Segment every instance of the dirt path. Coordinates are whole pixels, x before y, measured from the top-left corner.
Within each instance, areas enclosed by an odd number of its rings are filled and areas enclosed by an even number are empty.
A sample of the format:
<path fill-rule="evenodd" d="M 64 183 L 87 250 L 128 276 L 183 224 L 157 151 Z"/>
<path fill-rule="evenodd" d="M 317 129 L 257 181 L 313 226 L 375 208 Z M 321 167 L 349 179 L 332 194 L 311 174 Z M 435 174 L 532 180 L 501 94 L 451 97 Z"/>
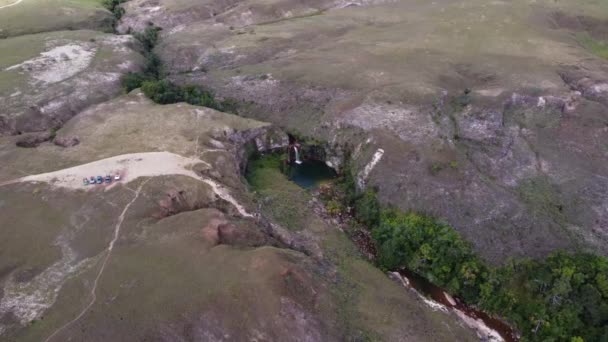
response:
<path fill-rule="evenodd" d="M 144 186 L 150 179 L 149 178 L 141 183 L 135 192 L 134 198 L 125 206 L 116 223 L 113 238 L 106 249 L 107 253 L 98 272 L 91 289 L 91 299 L 88 305 L 84 307 L 82 311 L 76 317 L 59 328 L 46 338 L 45 342 L 51 341 L 56 335 L 76 322 L 85 315 L 88 310 L 93 306 L 97 299 L 96 294 L 98 283 L 105 269 L 107 263 L 112 253 L 115 243 L 119 236 L 120 230 L 126 214 L 129 208 L 138 198 Z"/>
<path fill-rule="evenodd" d="M 0 9 L 6 8 L 9 7 L 14 6 L 22 2 L 24 0 L 18 0 L 15 2 L 7 5 L 1 6 L 0 5 Z"/>
<path fill-rule="evenodd" d="M 78 190 L 94 189 L 98 187 L 91 185 L 87 187 L 83 186 L 83 179 L 88 177 L 102 175 L 100 176 L 121 174 L 121 183 L 128 183 L 140 177 L 150 177 L 166 175 L 183 175 L 195 178 L 199 178 L 192 168 L 198 164 L 203 164 L 209 168 L 211 165 L 199 159 L 185 157 L 169 152 L 148 152 L 146 153 L 135 153 L 116 156 L 69 168 L 47 173 L 23 177 L 8 183 L 23 182 L 46 182 L 56 187 L 60 187 Z M 110 188 L 117 183 L 105 187 Z"/>
<path fill-rule="evenodd" d="M 187 176 L 206 183 L 217 196 L 232 204 L 242 217 L 253 217 L 230 193 L 228 189 L 214 180 L 200 175 L 193 171 L 193 167 L 202 164 L 210 168 L 211 164 L 196 158 L 189 158 L 168 152 L 147 152 L 121 155 L 56 171 L 35 175 L 31 175 L 6 182 L 0 184 L 0 186 L 25 182 L 42 182 L 47 183 L 54 187 L 58 187 L 84 191 L 103 188 L 107 189 L 117 186 L 124 185 L 126 189 L 134 192 L 134 197 L 123 209 L 117 220 L 114 231 L 113 238 L 105 250 L 106 254 L 98 271 L 90 291 L 90 300 L 77 316 L 57 329 L 44 340 L 45 342 L 52 341 L 62 332 L 81 319 L 97 301 L 96 291 L 107 264 L 119 235 L 126 214 L 131 206 L 139 198 L 145 184 L 155 176 L 172 175 L 180 175 Z M 82 179 L 105 174 L 113 175 L 120 174 L 121 178 L 119 182 L 115 182 L 111 184 L 93 185 L 83 185 Z M 129 188 L 126 184 L 142 177 L 148 178 L 140 184 L 136 190 Z"/>

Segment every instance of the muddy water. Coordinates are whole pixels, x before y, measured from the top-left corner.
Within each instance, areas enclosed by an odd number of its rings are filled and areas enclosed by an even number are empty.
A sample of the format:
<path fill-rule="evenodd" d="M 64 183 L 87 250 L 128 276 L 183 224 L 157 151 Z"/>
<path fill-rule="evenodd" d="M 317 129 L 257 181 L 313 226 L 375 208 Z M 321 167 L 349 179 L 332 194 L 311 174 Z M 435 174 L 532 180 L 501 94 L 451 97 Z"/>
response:
<path fill-rule="evenodd" d="M 504 341 L 510 342 L 514 342 L 518 341 L 517 333 L 508 325 L 502 321 L 489 315 L 486 313 L 475 309 L 466 305 L 456 298 L 453 298 L 448 295 L 440 288 L 432 284 L 422 277 L 406 269 L 399 270 L 400 275 L 408 280 L 411 287 L 420 293 L 436 302 L 437 302 L 448 308 L 457 310 L 472 319 L 482 321 L 488 328 L 497 332 Z"/>

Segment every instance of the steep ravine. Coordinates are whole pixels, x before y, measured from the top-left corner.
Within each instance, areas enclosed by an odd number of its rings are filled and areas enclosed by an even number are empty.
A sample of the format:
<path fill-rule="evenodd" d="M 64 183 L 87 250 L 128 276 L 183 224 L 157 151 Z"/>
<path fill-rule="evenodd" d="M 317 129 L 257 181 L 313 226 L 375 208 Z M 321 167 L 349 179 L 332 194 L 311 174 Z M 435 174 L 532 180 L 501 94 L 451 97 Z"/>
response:
<path fill-rule="evenodd" d="M 258 150 L 283 144 L 283 139 L 271 139 L 265 123 L 180 103 L 160 106 L 147 99 L 140 90 L 121 95 L 118 88 L 102 103 L 88 105 L 54 123 L 52 138 L 65 139 L 80 137 L 74 145 L 63 148 L 45 139 L 27 149 L 17 146 L 18 137 L 2 137 L 2 184 L 0 195 L 0 221 L 5 238 L 0 245 L 3 254 L 1 286 L 16 284 L 14 293 L 0 291 L 2 306 L 0 314 L 0 334 L 9 341 L 74 340 L 176 340 L 181 339 L 222 340 L 228 337 L 236 340 L 319 341 L 366 340 L 446 340 L 454 336 L 461 341 L 475 341 L 475 335 L 459 324 L 455 316 L 430 311 L 414 297 L 405 293 L 377 269 L 360 258 L 344 234 L 310 215 L 306 227 L 279 218 L 265 219 L 254 214 L 256 208 L 240 177 L 241 155 L 247 153 L 247 143 L 253 140 Z M 163 215 L 175 193 L 195 199 L 197 205 Z M 70 255 L 68 269 L 54 272 L 59 237 Z M 83 185 L 83 178 L 101 173 L 122 175 L 118 182 Z M 23 302 L 24 290 L 31 291 L 44 302 Z M 52 273 L 53 286 L 39 288 L 38 280 L 46 284 L 45 270 Z M 13 314 L 24 308 L 31 310 L 21 319 Z M 286 209 L 294 203 L 285 200 Z"/>
<path fill-rule="evenodd" d="M 355 229 L 356 223 L 351 213 L 341 212 L 333 199 L 328 199 L 326 195 L 330 188 L 340 186 L 332 183 L 338 181 L 335 171 L 328 168 L 324 161 L 318 160 L 319 154 L 302 155 L 302 164 L 297 164 L 293 158 L 290 165 L 285 164 L 281 165 L 281 170 L 273 169 L 269 162 L 259 163 L 258 158 L 266 159 L 294 157 L 294 153 L 284 153 L 293 149 L 294 144 L 288 147 L 267 152 L 271 155 L 254 157 L 246 175 L 255 190 L 260 193 L 260 200 L 263 201 L 267 193 L 272 193 L 273 185 L 268 185 L 270 189 L 260 188 L 260 184 L 265 184 L 258 180 L 257 174 L 264 172 L 275 173 L 275 179 L 280 183 L 284 181 L 279 179 L 284 178 L 303 188 L 306 192 L 297 191 L 298 195 L 305 196 L 308 201 L 298 205 L 309 207 L 305 209 L 297 209 L 297 204 L 293 210 L 306 211 L 322 219 L 327 225 L 339 230 L 351 239 L 358 248 L 360 253 L 373 263 L 377 263 L 375 244 L 369 233 L 369 228 Z M 478 309 L 469 306 L 460 299 L 454 299 L 444 290 L 434 285 L 429 281 L 403 268 L 400 272 L 388 272 L 387 275 L 409 291 L 413 291 L 432 310 L 453 314 L 461 319 L 463 324 L 475 331 L 482 341 L 504 341 L 511 342 L 518 341 L 520 337 L 516 331 L 503 321 Z M 261 206 L 264 215 L 276 215 L 276 210 L 270 207 L 273 203 L 282 202 L 290 203 L 294 197 L 281 195 L 285 192 L 275 192 L 280 198 L 274 199 L 270 204 Z M 313 151 L 318 151 L 321 146 L 313 146 L 303 143 L 302 150 Z M 263 170 L 254 170 L 261 167 Z"/>
<path fill-rule="evenodd" d="M 46 95 L 63 97 L 60 104 L 28 108 L 33 97 L 9 96 L 6 103 L 19 105 L 21 116 L 0 122 L 0 130 L 17 134 L 26 131 L 46 131 L 20 138 L 0 137 L 11 145 L 0 150 L 3 180 L 37 174 L 0 184 L 0 210 L 12 231 L 0 249 L 16 255 L 33 247 L 21 244 L 25 235 L 42 248 L 38 256 L 23 255 L 25 274 L 42 272 L 60 244 L 74 269 L 62 277 L 45 307 L 17 323 L 12 300 L 0 313 L 0 332 L 25 340 L 109 340 L 182 339 L 399 341 L 502 340 L 495 331 L 477 321 L 476 307 L 488 308 L 486 322 L 503 315 L 517 326 L 525 339 L 592 340 L 607 336 L 608 261 L 590 254 L 545 256 L 556 250 L 606 252 L 606 161 L 605 79 L 603 66 L 591 57 L 585 60 L 598 76 L 592 80 L 582 70 L 565 68 L 558 78 L 538 59 L 523 59 L 543 72 L 515 81 L 498 65 L 464 56 L 451 60 L 438 51 L 402 56 L 401 37 L 383 36 L 420 23 L 396 3 L 327 1 L 281 2 L 273 5 L 233 1 L 197 4 L 193 8 L 165 6 L 167 1 L 134 0 L 120 6 L 120 1 L 111 1 L 118 27 L 125 33 L 134 22 L 136 36 L 76 32 L 48 33 L 53 44 L 69 38 L 79 40 L 95 66 L 45 89 Z M 250 154 L 281 150 L 295 141 L 302 142 L 299 156 L 322 162 L 349 181 L 342 194 L 322 203 L 274 169 L 249 172 Z M 126 174 L 124 182 L 151 175 L 137 190 L 119 186 L 81 191 L 81 179 L 102 169 L 97 162 L 112 160 L 112 170 L 150 162 L 139 154 L 171 153 L 155 167 L 171 172 Z M 385 273 L 405 266 L 424 275 L 443 306 L 402 288 L 404 272 L 393 282 Z M 15 276 L 24 272 L 13 259 L 0 270 L 0 283 L 27 289 Z M 11 68 L 45 74 L 41 56 Z M 194 204 L 175 209 L 170 206 L 183 192 L 196 199 Z M 443 17 L 432 4 L 418 5 L 421 14 Z M 366 260 L 367 248 L 357 249 L 362 242 L 380 255 L 373 264 Z M 544 42 L 546 34 L 530 33 L 547 50 L 564 48 Z M 497 327 L 507 342 L 519 338 L 509 327 Z M 182 159 L 197 160 L 177 172 L 171 168 Z M 542 89 L 518 89 L 520 83 L 552 85 Z M 63 178 L 73 165 L 91 166 Z M 373 45 L 357 40 L 352 51 L 353 36 L 373 40 Z M 343 214 L 351 215 L 353 226 L 343 225 Z M 121 96 L 121 86 L 140 89 Z M 306 188 L 317 181 L 294 179 Z M 133 9 L 121 22 L 122 8 Z M 492 16 L 495 5 L 478 17 Z M 111 63 L 99 63 L 111 51 Z M 574 61 L 556 59 L 561 67 Z M 334 50 L 349 51 L 348 59 Z M 8 42 L 18 47 L 22 37 Z M 453 303 L 447 292 L 459 295 Z M 10 297 L 0 290 L 0 301 Z M 45 43 L 44 34 L 33 37 Z"/>

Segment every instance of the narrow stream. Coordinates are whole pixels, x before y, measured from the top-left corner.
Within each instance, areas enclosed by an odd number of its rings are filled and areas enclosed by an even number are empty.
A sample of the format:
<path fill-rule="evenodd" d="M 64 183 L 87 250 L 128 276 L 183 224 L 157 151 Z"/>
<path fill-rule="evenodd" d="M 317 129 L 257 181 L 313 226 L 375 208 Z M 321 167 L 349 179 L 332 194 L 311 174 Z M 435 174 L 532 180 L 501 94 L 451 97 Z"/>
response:
<path fill-rule="evenodd" d="M 457 298 L 453 298 L 446 293 L 443 289 L 434 285 L 421 276 L 406 269 L 401 269 L 398 273 L 407 280 L 409 286 L 426 297 L 450 309 L 459 311 L 466 316 L 476 321 L 481 321 L 485 326 L 498 334 L 505 342 L 515 342 L 519 340 L 515 331 L 508 325 L 504 322 L 483 312 L 466 305 Z M 491 341 L 496 340 L 488 336 L 487 339 Z"/>

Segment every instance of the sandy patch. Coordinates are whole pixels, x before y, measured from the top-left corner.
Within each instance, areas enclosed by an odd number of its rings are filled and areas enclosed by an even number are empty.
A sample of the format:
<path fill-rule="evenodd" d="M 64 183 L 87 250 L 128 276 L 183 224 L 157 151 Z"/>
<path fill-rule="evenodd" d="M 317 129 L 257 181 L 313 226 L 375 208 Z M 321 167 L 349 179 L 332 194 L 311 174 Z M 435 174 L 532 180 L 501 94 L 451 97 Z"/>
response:
<path fill-rule="evenodd" d="M 35 80 L 47 83 L 56 83 L 72 77 L 87 68 L 90 64 L 95 54 L 96 49 L 91 45 L 79 45 L 74 43 L 55 47 L 46 52 L 42 52 L 39 56 L 16 65 L 6 68 L 6 71 L 18 70 L 25 73 L 29 73 L 31 78 Z"/>
<path fill-rule="evenodd" d="M 10 311 L 17 318 L 21 325 L 25 325 L 38 318 L 50 307 L 54 304 L 61 288 L 67 279 L 86 268 L 94 259 L 85 259 L 81 261 L 77 261 L 76 255 L 64 237 L 60 237 L 56 244 L 61 248 L 62 258 L 38 275 L 31 281 L 23 283 L 16 282 L 12 279 L 8 280 L 4 288 L 4 295 L 0 303 L 0 316 Z"/>
<path fill-rule="evenodd" d="M 189 158 L 168 152 L 146 152 L 121 155 L 57 171 L 24 177 L 6 184 L 21 182 L 46 182 L 53 186 L 77 190 L 89 190 L 103 188 L 113 188 L 117 183 L 98 185 L 83 185 L 83 178 L 88 178 L 92 176 L 121 175 L 120 183 L 127 183 L 141 177 L 150 177 L 168 175 L 184 175 L 202 181 L 209 185 L 218 196 L 235 206 L 239 213 L 245 217 L 254 217 L 230 195 L 228 190 L 214 180 L 197 175 L 192 169 L 195 165 L 202 164 L 211 167 L 207 162 L 194 158 Z"/>
<path fill-rule="evenodd" d="M 183 175 L 195 178 L 199 178 L 192 169 L 194 165 L 202 163 L 207 164 L 201 160 L 183 157 L 169 152 L 150 152 L 148 153 L 138 153 L 121 155 L 57 171 L 25 177 L 20 179 L 21 182 L 46 182 L 58 187 L 82 190 L 87 190 L 100 188 L 92 185 L 85 187 L 82 182 L 83 178 L 87 178 L 100 175 L 102 176 L 120 174 L 122 183 L 128 183 L 140 177 L 149 177 L 167 175 Z M 117 184 L 115 183 L 106 187 Z"/>

